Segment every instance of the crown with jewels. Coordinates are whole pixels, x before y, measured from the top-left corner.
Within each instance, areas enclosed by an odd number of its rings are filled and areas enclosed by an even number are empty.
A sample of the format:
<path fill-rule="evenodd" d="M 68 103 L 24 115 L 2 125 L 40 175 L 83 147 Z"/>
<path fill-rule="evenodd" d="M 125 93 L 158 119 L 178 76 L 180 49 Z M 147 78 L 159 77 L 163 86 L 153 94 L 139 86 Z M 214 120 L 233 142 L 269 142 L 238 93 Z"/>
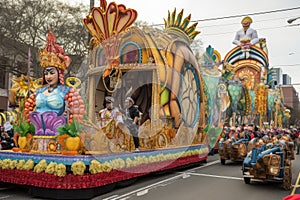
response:
<path fill-rule="evenodd" d="M 192 43 L 192 42 L 196 36 L 200 33 L 200 31 L 196 31 L 196 27 L 198 23 L 195 23 L 188 27 L 191 18 L 191 14 L 190 14 L 185 18 L 183 20 L 183 9 L 180 11 L 176 17 L 176 7 L 172 13 L 171 15 L 169 10 L 168 12 L 168 16 L 167 20 L 165 19 L 164 18 L 165 24 L 165 31 L 176 35 L 179 37 L 183 37 L 187 42 Z"/>
<path fill-rule="evenodd" d="M 46 47 L 42 50 L 40 50 L 40 60 L 42 68 L 50 67 L 50 66 L 58 68 L 64 70 L 70 65 L 71 59 L 67 56 L 66 56 L 62 47 L 57 44 L 56 43 L 56 38 L 52 32 L 52 31 L 49 30 L 48 35 L 46 41 L 47 42 Z"/>

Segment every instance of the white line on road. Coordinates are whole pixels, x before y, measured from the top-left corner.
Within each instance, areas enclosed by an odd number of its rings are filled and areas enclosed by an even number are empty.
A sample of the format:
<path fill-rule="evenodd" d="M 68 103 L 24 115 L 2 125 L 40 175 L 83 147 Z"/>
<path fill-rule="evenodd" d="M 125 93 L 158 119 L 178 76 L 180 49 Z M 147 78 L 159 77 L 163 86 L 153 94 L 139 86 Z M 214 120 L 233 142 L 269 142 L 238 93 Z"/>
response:
<path fill-rule="evenodd" d="M 190 172 L 195 171 L 195 170 L 204 168 L 215 164 L 220 163 L 220 160 L 216 160 L 216 161 L 211 162 L 201 166 L 193 168 L 193 169 L 187 170 L 184 172 Z"/>
<path fill-rule="evenodd" d="M 229 179 L 236 180 L 244 180 L 243 178 L 237 177 L 222 176 L 208 174 L 194 173 L 191 172 L 187 173 L 187 174 L 199 176 L 203 176 L 217 178 Z"/>
<path fill-rule="evenodd" d="M 118 197 L 118 195 L 114 195 L 103 199 L 104 200 L 111 200 L 116 197 Z"/>
<path fill-rule="evenodd" d="M 184 171 L 185 172 L 181 172 L 181 174 L 174 176 L 153 184 L 140 188 L 127 193 L 120 196 L 116 195 L 109 197 L 108 197 L 104 200 L 112 200 L 123 199 L 128 196 L 132 195 L 136 193 L 138 194 L 139 192 L 146 191 L 147 191 L 148 193 L 149 189 L 155 188 L 159 186 L 164 186 L 168 185 L 167 182 L 181 178 L 187 178 L 188 171 L 189 172 L 193 170 L 198 169 L 199 169 L 210 166 L 216 164 L 220 162 L 221 161 L 217 160 L 212 162 L 211 162 L 193 169 Z"/>
<path fill-rule="evenodd" d="M 8 195 L 6 196 L 0 197 L 0 199 L 5 199 L 10 197 L 12 196 Z"/>

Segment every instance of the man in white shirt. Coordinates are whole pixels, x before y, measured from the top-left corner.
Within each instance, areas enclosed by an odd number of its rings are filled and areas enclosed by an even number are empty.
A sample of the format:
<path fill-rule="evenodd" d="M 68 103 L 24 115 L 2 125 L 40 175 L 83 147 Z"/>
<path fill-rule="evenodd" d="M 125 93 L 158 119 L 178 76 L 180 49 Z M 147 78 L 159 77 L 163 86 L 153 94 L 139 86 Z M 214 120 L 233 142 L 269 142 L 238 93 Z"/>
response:
<path fill-rule="evenodd" d="M 107 107 L 99 111 L 100 120 L 101 124 L 101 126 L 105 126 L 112 118 L 116 119 L 116 122 L 123 122 L 122 116 L 118 109 L 113 106 L 114 100 L 114 98 L 109 96 L 105 97 L 105 106 Z"/>
<path fill-rule="evenodd" d="M 257 31 L 249 27 L 252 22 L 252 19 L 248 16 L 247 16 L 242 19 L 241 23 L 243 27 L 243 28 L 236 33 L 233 43 L 234 44 L 241 46 L 242 50 L 245 51 L 250 50 L 250 46 L 251 46 L 259 42 Z"/>

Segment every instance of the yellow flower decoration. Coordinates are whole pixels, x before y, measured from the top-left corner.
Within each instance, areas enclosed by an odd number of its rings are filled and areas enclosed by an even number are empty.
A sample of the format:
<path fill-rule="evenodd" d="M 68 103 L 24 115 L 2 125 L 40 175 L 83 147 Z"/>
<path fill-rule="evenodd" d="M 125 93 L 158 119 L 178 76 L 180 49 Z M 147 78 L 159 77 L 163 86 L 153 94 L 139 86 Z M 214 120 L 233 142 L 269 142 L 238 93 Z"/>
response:
<path fill-rule="evenodd" d="M 11 160 L 9 159 L 4 159 L 2 162 L 2 169 L 9 169 L 10 168 L 10 164 Z"/>
<path fill-rule="evenodd" d="M 36 89 L 37 85 L 35 84 L 34 83 L 35 79 L 30 77 L 28 78 L 27 76 L 21 75 L 20 77 L 16 77 L 12 78 L 13 84 L 13 85 L 11 89 L 12 91 L 16 92 L 16 96 L 21 96 L 25 97 L 27 96 L 29 91 L 29 86 L 30 88 L 30 90 L 34 92 Z"/>
<path fill-rule="evenodd" d="M 30 159 L 28 160 L 27 161 L 25 164 L 24 163 L 23 170 L 27 170 L 28 171 L 33 169 L 34 167 L 34 162 Z"/>
<path fill-rule="evenodd" d="M 11 160 L 10 164 L 9 165 L 9 169 L 14 169 L 16 166 L 18 162 L 17 160 Z"/>
<path fill-rule="evenodd" d="M 60 163 L 61 164 L 57 164 L 55 169 L 55 173 L 54 173 L 56 176 L 63 177 L 66 175 L 66 166 L 64 164 Z"/>
<path fill-rule="evenodd" d="M 104 162 L 102 166 L 103 171 L 105 172 L 109 172 L 113 170 L 112 166 L 111 166 L 110 162 Z"/>
<path fill-rule="evenodd" d="M 34 168 L 34 172 L 39 173 L 40 173 L 45 171 L 47 167 L 47 163 L 45 159 L 41 160 Z"/>
<path fill-rule="evenodd" d="M 83 175 L 86 168 L 85 164 L 81 161 L 79 161 L 72 163 L 71 168 L 71 169 L 74 175 Z"/>
<path fill-rule="evenodd" d="M 52 174 L 56 173 L 55 172 L 57 163 L 53 162 L 50 162 L 45 170 L 45 173 Z"/>
<path fill-rule="evenodd" d="M 91 174 L 95 174 L 103 172 L 102 168 L 102 164 L 98 161 L 96 160 L 92 160 L 91 162 L 91 166 L 90 164 L 89 170 Z"/>

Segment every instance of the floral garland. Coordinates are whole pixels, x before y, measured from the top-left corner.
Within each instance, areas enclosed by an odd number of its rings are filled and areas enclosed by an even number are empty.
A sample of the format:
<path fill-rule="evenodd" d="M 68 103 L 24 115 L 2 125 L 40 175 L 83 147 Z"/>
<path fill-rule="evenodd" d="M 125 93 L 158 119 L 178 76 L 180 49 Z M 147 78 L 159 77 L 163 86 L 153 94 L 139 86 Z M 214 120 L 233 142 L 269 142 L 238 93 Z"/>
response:
<path fill-rule="evenodd" d="M 153 163 L 159 163 L 159 162 L 176 160 L 182 158 L 208 153 L 208 148 L 198 149 L 190 150 L 183 152 L 171 153 L 165 154 L 161 153 L 156 155 L 144 156 L 136 156 L 132 158 L 127 157 L 126 159 L 119 158 L 108 161 L 102 163 L 97 160 L 92 160 L 89 166 L 89 171 L 91 174 L 95 174 L 128 168 L 135 167 L 141 165 L 145 165 Z M 63 163 L 50 162 L 48 165 L 45 159 L 41 161 L 35 165 L 34 161 L 31 159 L 26 160 L 28 161 L 22 160 L 5 159 L 0 161 L 0 169 L 14 169 L 30 171 L 31 170 L 36 173 L 40 173 L 44 172 L 48 174 L 52 174 L 59 177 L 63 177 L 67 175 L 66 167 Z M 85 163 L 81 161 L 77 161 L 72 163 L 71 168 L 73 175 L 84 175 L 86 168 Z"/>
<path fill-rule="evenodd" d="M 113 169 L 109 172 L 105 173 L 101 173 L 91 174 L 86 172 L 82 175 L 75 175 L 69 173 L 62 177 L 60 177 L 55 174 L 49 174 L 45 172 L 37 173 L 32 170 L 26 171 L 28 170 L 8 169 L 4 169 L 0 168 L 0 179 L 2 182 L 6 182 L 23 185 L 33 186 L 42 188 L 53 189 L 77 189 L 94 188 L 129 179 L 141 176 L 157 171 L 162 171 L 180 166 L 186 165 L 192 163 L 198 162 L 208 157 L 206 153 L 201 155 L 195 155 L 187 157 L 182 157 L 175 160 L 171 162 L 169 160 L 153 163 L 143 164 L 133 167 L 126 168 L 126 170 L 121 170 Z M 79 161 L 78 163 L 84 164 Z M 95 160 L 93 163 L 96 164 Z"/>

